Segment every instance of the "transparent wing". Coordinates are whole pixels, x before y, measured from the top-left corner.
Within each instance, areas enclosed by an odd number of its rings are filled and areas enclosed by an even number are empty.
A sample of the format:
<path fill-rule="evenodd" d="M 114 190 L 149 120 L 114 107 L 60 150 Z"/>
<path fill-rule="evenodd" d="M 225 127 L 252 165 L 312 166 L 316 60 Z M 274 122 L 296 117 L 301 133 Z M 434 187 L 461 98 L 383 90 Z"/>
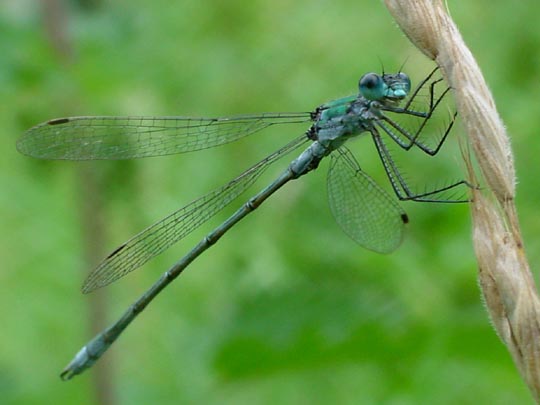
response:
<path fill-rule="evenodd" d="M 370 250 L 381 253 L 390 253 L 400 245 L 403 235 L 404 224 L 408 222 L 407 216 L 397 203 L 366 174 L 360 168 L 352 153 L 346 147 L 342 147 L 331 154 L 331 161 L 328 176 L 328 192 L 330 208 L 336 221 L 348 236 L 364 247 Z"/>
<path fill-rule="evenodd" d="M 312 119 L 310 113 L 265 113 L 265 114 L 215 118 L 155 117 L 76 117 L 55 119 L 38 125 L 28 130 L 17 142 L 17 149 L 22 153 L 33 157 L 47 159 L 84 160 L 111 159 L 128 159 L 181 153 L 208 148 L 231 142 L 273 125 L 308 122 Z"/>
<path fill-rule="evenodd" d="M 83 292 L 86 293 L 109 284 L 141 266 L 151 259 L 164 251 L 197 228 L 212 217 L 249 187 L 263 173 L 265 169 L 278 159 L 309 141 L 305 136 L 301 136 L 259 162 L 224 186 L 213 191 L 178 210 L 139 233 L 113 251 L 89 276 L 83 286 Z"/>

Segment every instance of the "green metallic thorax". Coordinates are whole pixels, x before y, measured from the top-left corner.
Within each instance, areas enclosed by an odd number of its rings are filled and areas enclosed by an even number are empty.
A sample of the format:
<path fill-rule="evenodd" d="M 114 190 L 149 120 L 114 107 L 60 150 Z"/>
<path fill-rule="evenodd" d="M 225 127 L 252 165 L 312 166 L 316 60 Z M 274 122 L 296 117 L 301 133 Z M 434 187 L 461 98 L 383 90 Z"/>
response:
<path fill-rule="evenodd" d="M 356 95 L 342 98 L 328 102 L 320 106 L 311 131 L 313 138 L 318 141 L 325 147 L 334 150 L 343 144 L 346 140 L 358 135 L 366 130 L 369 125 L 366 113 L 368 110 L 371 102 L 360 96 Z"/>
<path fill-rule="evenodd" d="M 326 121 L 336 117 L 345 115 L 350 107 L 350 105 L 358 99 L 358 95 L 353 95 L 330 101 L 324 104 L 319 107 L 321 112 L 319 119 L 321 121 Z"/>

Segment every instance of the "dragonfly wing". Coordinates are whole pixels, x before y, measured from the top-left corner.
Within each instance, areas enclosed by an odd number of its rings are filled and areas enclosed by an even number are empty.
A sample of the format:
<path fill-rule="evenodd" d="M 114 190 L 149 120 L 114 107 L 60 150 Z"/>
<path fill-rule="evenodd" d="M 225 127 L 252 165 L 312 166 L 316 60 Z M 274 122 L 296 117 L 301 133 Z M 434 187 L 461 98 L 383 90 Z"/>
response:
<path fill-rule="evenodd" d="M 370 250 L 381 253 L 389 253 L 396 249 L 402 241 L 404 225 L 408 220 L 406 214 L 396 202 L 366 174 L 362 171 L 352 153 L 346 147 L 342 147 L 331 154 L 331 161 L 328 176 L 328 192 L 330 208 L 336 221 L 346 234 L 362 246 Z"/>
<path fill-rule="evenodd" d="M 178 210 L 147 228 L 123 244 L 106 257 L 104 261 L 90 274 L 83 285 L 83 292 L 87 293 L 109 284 L 141 266 L 167 249 L 211 218 L 253 184 L 266 168 L 278 159 L 308 141 L 305 136 L 301 136 L 259 162 L 224 186 L 213 191 Z"/>
<path fill-rule="evenodd" d="M 312 119 L 310 113 L 266 113 L 264 114 L 217 118 L 158 117 L 110 117 L 102 116 L 61 118 L 42 123 L 28 130 L 17 142 L 17 148 L 21 153 L 38 158 L 71 160 L 126 159 L 166 155 L 194 151 L 209 148 L 231 142 L 273 125 L 308 122 Z"/>

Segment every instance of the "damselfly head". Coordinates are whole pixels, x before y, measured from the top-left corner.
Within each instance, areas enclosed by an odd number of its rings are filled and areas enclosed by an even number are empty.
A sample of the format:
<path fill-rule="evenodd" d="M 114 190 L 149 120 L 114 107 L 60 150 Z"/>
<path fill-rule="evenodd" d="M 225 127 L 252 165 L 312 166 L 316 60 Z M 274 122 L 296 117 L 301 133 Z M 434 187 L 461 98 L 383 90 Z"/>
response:
<path fill-rule="evenodd" d="M 386 99 L 397 101 L 404 99 L 408 94 L 411 87 L 411 83 L 409 78 L 403 71 L 396 74 L 383 74 L 382 76 L 375 73 L 368 73 L 362 76 L 359 82 L 359 90 L 362 96 L 369 100 L 382 101 Z"/>

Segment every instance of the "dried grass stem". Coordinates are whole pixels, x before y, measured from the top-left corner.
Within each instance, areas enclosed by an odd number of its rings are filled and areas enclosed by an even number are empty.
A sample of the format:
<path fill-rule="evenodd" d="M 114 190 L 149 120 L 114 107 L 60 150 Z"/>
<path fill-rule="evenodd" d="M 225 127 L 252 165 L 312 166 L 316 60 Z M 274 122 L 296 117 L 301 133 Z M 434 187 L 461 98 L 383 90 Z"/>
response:
<path fill-rule="evenodd" d="M 473 243 L 479 266 L 479 281 L 488 311 L 496 331 L 508 349 L 519 371 L 536 401 L 540 401 L 540 301 L 525 255 L 514 201 L 515 191 L 515 175 L 513 157 L 509 139 L 492 97 L 476 61 L 464 42 L 455 24 L 449 15 L 441 0 L 385 0 L 386 5 L 402 30 L 419 49 L 438 64 L 454 93 L 458 112 L 462 119 L 483 178 L 482 191 L 472 190 Z M 466 162 L 469 172 L 469 180 L 474 184 L 476 177 L 470 162 Z"/>

